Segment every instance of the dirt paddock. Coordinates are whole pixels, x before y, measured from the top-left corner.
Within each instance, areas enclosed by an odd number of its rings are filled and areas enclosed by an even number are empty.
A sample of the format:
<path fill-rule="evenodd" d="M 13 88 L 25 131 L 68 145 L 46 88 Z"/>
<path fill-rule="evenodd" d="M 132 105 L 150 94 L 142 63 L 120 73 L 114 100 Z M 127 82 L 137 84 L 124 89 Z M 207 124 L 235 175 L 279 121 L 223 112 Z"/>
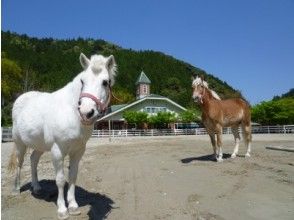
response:
<path fill-rule="evenodd" d="M 147 137 L 125 138 L 113 138 L 110 143 L 108 138 L 98 139 L 93 138 L 88 142 L 86 151 L 80 163 L 76 192 L 76 198 L 81 210 L 82 214 L 76 217 L 71 216 L 70 219 L 139 219 L 180 219 L 212 219 L 216 220 L 227 219 L 290 219 L 294 219 L 294 152 L 277 151 L 265 149 L 266 146 L 294 146 L 294 135 L 273 134 L 269 135 L 253 135 L 252 158 L 244 158 L 245 151 L 243 142 L 240 147 L 240 156 L 234 159 L 228 158 L 233 150 L 233 135 L 224 135 L 224 148 L 225 158 L 223 163 L 217 163 L 211 160 L 212 149 L 208 136 Z M 33 195 L 30 190 L 30 183 L 31 179 L 29 154 L 26 157 L 21 176 L 21 195 L 15 196 L 11 193 L 14 175 L 7 173 L 6 166 L 12 147 L 12 143 L 3 143 L 1 151 L 2 197 L 2 219 L 8 220 L 25 219 L 56 219 L 57 206 L 56 208 L 57 190 L 54 180 L 55 176 L 49 153 L 42 155 L 38 168 L 39 177 L 44 193 L 40 196 Z M 66 159 L 66 168 L 69 163 Z"/>

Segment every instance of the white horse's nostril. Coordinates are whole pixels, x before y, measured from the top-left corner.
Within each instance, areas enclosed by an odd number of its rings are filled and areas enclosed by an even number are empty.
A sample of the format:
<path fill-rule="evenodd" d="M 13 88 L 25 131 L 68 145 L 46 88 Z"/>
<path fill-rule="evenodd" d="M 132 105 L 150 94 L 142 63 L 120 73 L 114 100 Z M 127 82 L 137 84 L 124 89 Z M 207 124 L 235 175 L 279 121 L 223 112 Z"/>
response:
<path fill-rule="evenodd" d="M 92 110 L 86 114 L 87 119 L 91 118 L 94 114 L 95 110 L 94 112 L 94 109 L 90 109 Z"/>

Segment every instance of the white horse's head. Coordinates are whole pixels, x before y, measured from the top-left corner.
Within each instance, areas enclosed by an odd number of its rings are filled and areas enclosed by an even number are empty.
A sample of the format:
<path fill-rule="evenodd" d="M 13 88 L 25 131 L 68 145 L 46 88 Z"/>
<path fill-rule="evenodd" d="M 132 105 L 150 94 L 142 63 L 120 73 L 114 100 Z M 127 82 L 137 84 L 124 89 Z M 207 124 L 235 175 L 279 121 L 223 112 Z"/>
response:
<path fill-rule="evenodd" d="M 111 88 L 114 83 L 114 79 L 116 68 L 116 63 L 113 55 L 106 57 L 99 55 L 93 55 L 90 60 L 81 52 L 80 58 L 80 62 L 84 70 L 80 76 L 81 92 L 78 104 L 78 108 L 82 123 L 85 124 L 93 124 L 97 118 L 103 116 L 108 105 L 110 101 L 111 95 Z"/>

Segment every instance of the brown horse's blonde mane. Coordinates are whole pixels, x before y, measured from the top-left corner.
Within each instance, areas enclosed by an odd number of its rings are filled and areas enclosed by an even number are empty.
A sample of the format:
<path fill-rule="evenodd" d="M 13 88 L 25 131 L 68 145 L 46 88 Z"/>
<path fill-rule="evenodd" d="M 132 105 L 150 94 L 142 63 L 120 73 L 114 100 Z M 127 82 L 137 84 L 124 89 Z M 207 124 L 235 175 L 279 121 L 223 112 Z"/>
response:
<path fill-rule="evenodd" d="M 212 90 L 207 87 L 205 87 L 207 92 L 210 94 L 210 97 L 216 100 L 221 100 L 221 99 L 217 93 L 213 90 Z"/>

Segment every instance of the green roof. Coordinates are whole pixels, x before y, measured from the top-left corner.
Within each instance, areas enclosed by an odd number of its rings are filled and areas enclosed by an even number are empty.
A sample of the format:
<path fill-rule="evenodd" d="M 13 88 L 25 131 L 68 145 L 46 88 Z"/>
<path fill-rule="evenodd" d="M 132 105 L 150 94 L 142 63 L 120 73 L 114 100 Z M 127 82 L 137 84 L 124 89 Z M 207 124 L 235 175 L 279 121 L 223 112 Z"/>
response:
<path fill-rule="evenodd" d="M 167 98 L 165 97 L 160 95 L 154 94 L 149 94 L 151 95 L 147 95 L 146 97 L 155 98 Z"/>
<path fill-rule="evenodd" d="M 124 107 L 128 105 L 129 104 L 122 104 L 118 105 L 111 105 L 111 107 L 109 108 L 111 108 L 110 112 L 113 112 L 119 110 L 119 109 Z"/>
<path fill-rule="evenodd" d="M 136 82 L 136 86 L 138 84 L 144 83 L 142 84 L 151 84 L 151 81 L 150 80 L 143 71 L 142 71 Z"/>

